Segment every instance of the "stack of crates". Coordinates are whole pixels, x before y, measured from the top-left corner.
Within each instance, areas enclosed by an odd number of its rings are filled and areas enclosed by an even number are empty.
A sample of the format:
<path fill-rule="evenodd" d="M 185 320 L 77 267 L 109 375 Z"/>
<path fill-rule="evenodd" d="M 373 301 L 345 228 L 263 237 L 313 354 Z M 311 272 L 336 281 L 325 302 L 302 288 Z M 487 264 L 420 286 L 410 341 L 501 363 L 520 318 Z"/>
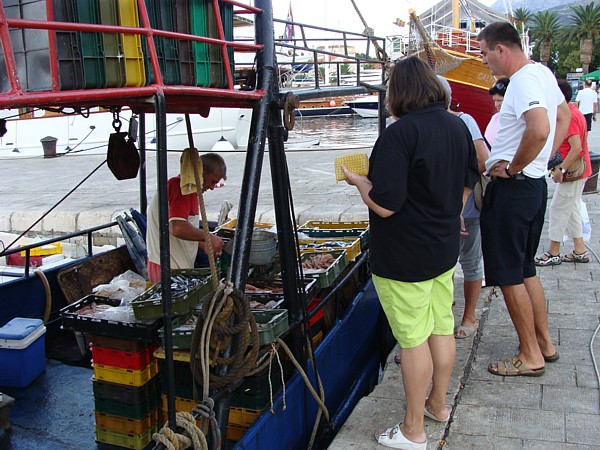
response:
<path fill-rule="evenodd" d="M 58 30 L 52 36 L 56 41 L 60 90 L 94 89 L 144 86 L 155 82 L 153 70 L 150 62 L 146 36 L 138 34 L 83 32 Z M 221 45 L 154 36 L 154 40 L 164 84 L 223 88 L 227 86 Z M 218 27 L 211 0 L 145 0 L 151 27 L 158 29 L 219 39 Z M 26 91 L 47 91 L 52 89 L 49 52 L 49 31 L 23 28 L 9 30 L 21 86 Z M 137 0 L 51 0 L 54 21 L 141 27 Z M 6 17 L 47 21 L 46 0 L 3 0 Z M 233 42 L 233 4 L 221 3 L 219 7 L 225 40 Z M 11 88 L 3 54 L 0 46 L 0 88 L 4 93 Z M 234 72 L 234 49 L 228 46 L 227 50 L 232 76 Z"/>
<path fill-rule="evenodd" d="M 132 340 L 92 335 L 92 352 L 94 375 L 93 386 L 96 423 L 96 439 L 100 448 L 114 446 L 139 450 L 147 447 L 152 441 L 152 434 L 160 428 L 161 420 L 159 406 L 158 366 L 154 354 L 156 344 Z"/>
<path fill-rule="evenodd" d="M 280 371 L 278 364 L 274 361 L 271 368 L 270 385 L 269 382 L 269 367 L 267 367 L 257 374 L 249 377 L 246 377 L 242 383 L 232 394 L 229 412 L 229 420 L 227 430 L 227 439 L 234 441 L 240 440 L 245 432 L 263 412 L 270 405 L 271 401 L 277 394 L 281 387 L 282 383 Z"/>

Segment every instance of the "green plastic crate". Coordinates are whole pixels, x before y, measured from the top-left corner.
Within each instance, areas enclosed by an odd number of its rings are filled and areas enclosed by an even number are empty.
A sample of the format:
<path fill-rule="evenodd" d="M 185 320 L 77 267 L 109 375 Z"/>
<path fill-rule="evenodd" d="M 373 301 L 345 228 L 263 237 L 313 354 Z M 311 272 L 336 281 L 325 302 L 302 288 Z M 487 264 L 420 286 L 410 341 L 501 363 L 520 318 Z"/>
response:
<path fill-rule="evenodd" d="M 209 87 L 210 83 L 210 64 L 208 43 L 195 41 L 192 44 L 194 56 L 195 72 L 195 81 L 197 86 Z M 208 33 L 207 18 L 207 0 L 190 0 L 191 33 L 194 35 L 207 37 Z"/>
<path fill-rule="evenodd" d="M 105 69 L 104 53 L 101 33 L 92 32 L 78 32 L 81 44 L 80 48 L 83 67 L 84 88 L 102 88 L 106 87 Z M 74 0 L 75 12 L 75 21 L 81 23 L 101 24 L 97 0 Z"/>
<path fill-rule="evenodd" d="M 123 53 L 121 38 L 121 34 L 115 33 L 102 33 L 102 39 L 104 54 L 105 73 L 106 81 L 106 87 L 121 87 L 125 85 L 125 63 Z M 119 14 L 117 0 L 99 0 L 100 20 L 102 24 L 109 25 L 119 25 Z"/>
<path fill-rule="evenodd" d="M 369 234 L 369 221 L 329 221 L 311 220 L 303 224 L 298 231 L 314 233 L 309 236 L 320 237 L 337 237 L 341 236 L 354 237 L 358 236 L 361 240 L 361 250 L 365 250 L 368 246 Z"/>
<path fill-rule="evenodd" d="M 200 279 L 200 283 L 192 289 L 184 294 L 172 297 L 172 315 L 177 316 L 186 315 L 191 312 L 196 305 L 201 302 L 205 295 L 209 294 L 212 290 L 211 277 L 207 275 L 205 270 L 187 269 L 188 270 L 172 271 L 172 277 L 182 275 L 189 278 Z M 160 282 L 156 284 L 132 301 L 132 305 L 136 319 L 156 319 L 163 316 L 163 309 L 162 298 L 158 298 L 151 299 L 160 288 Z"/>
<path fill-rule="evenodd" d="M 176 85 L 181 84 L 181 80 L 178 49 L 178 40 L 154 35 L 154 39 L 160 70 L 163 78 L 163 82 L 168 85 Z M 168 31 L 176 31 L 175 16 L 174 18 L 175 8 L 173 0 L 145 0 L 146 6 L 152 28 Z M 145 69 L 147 84 L 151 84 L 155 82 L 154 75 L 148 52 L 146 39 L 142 39 L 143 51 L 145 58 Z"/>
<path fill-rule="evenodd" d="M 288 313 L 287 309 L 275 309 L 271 310 L 253 310 L 252 313 L 254 316 L 259 332 L 259 345 L 263 346 L 272 342 L 278 337 L 282 335 L 289 327 L 288 317 Z"/>
<path fill-rule="evenodd" d="M 326 269 L 318 273 L 304 273 L 304 276 L 310 278 L 316 278 L 320 288 L 326 288 L 332 285 L 335 280 L 341 273 L 347 264 L 346 255 L 346 250 L 333 250 L 325 252 L 331 254 L 334 258 L 334 262 Z M 324 252 L 306 252 L 301 255 L 301 262 L 303 263 L 315 255 L 326 253 Z"/>

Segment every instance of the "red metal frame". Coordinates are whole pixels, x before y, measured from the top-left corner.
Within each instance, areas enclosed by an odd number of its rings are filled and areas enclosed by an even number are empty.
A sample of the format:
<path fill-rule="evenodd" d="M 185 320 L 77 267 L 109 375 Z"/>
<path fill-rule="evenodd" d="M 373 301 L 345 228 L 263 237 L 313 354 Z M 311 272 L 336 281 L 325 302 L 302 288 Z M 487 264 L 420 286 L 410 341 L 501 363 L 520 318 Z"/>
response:
<path fill-rule="evenodd" d="M 240 52 L 255 52 L 262 49 L 261 45 L 230 41 L 226 41 L 219 8 L 219 2 L 228 3 L 240 7 L 235 13 L 252 14 L 261 13 L 261 9 L 232 0 L 212 0 L 219 38 L 191 35 L 151 28 L 145 0 L 137 0 L 138 8 L 142 22 L 139 28 L 122 26 L 64 22 L 55 22 L 51 0 L 46 2 L 47 21 L 19 19 L 6 19 L 2 0 L 0 0 L 0 39 L 11 87 L 9 91 L 0 93 L 0 108 L 10 108 L 44 106 L 106 106 L 119 105 L 128 106 L 136 112 L 153 112 L 153 106 L 147 98 L 159 92 L 165 94 L 168 112 L 197 112 L 210 106 L 221 107 L 250 107 L 266 93 L 262 90 L 242 91 L 235 89 L 227 48 L 231 47 Z M 146 38 L 149 57 L 156 82 L 148 86 L 60 91 L 59 86 L 58 63 L 55 32 L 52 31 L 79 31 L 132 34 L 140 35 Z M 209 43 L 220 46 L 224 64 L 227 84 L 226 88 L 209 88 L 179 85 L 165 85 L 159 66 L 154 36 Z M 22 89 L 10 36 L 9 28 L 38 29 L 48 30 L 50 66 L 52 91 L 27 92 Z"/>

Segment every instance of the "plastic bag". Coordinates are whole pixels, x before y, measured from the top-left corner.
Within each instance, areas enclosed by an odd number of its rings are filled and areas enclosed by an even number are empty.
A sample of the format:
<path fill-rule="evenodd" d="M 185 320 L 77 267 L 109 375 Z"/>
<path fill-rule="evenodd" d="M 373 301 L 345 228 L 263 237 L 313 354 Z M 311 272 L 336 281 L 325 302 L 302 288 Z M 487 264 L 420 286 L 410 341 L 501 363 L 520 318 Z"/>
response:
<path fill-rule="evenodd" d="M 104 284 L 97 286 L 93 289 L 93 293 L 98 295 L 115 299 L 121 299 L 123 304 L 127 304 L 132 300 L 143 293 L 146 289 L 146 282 L 144 278 L 138 274 L 130 270 L 129 270 L 113 278 L 109 284 Z"/>
<path fill-rule="evenodd" d="M 583 200 L 580 200 L 580 212 L 582 223 L 582 237 L 585 242 L 589 242 L 591 237 L 591 224 L 588 213 L 587 209 L 586 204 Z M 565 233 L 563 239 L 563 243 L 573 238 Z"/>

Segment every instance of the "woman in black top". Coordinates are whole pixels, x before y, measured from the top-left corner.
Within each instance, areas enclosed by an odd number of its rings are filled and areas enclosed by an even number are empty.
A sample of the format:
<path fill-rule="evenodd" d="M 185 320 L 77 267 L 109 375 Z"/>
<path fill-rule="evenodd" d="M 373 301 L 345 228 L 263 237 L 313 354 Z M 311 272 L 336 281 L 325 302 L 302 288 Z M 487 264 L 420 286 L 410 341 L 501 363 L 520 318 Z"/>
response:
<path fill-rule="evenodd" d="M 424 416 L 443 422 L 450 418 L 445 398 L 455 358 L 454 323 L 452 312 L 453 291 L 452 276 L 459 254 L 461 214 L 463 203 L 478 178 L 477 160 L 471 136 L 462 120 L 446 111 L 447 95 L 433 71 L 421 59 L 410 57 L 396 63 L 390 78 L 387 99 L 388 110 L 396 119 L 378 139 L 371 154 L 369 175 L 365 177 L 349 172 L 343 167 L 348 183 L 357 187 L 364 202 L 369 207 L 370 227 L 370 260 L 374 283 L 384 310 L 394 333 L 402 348 L 402 373 L 407 405 L 403 423 L 376 433 L 377 442 L 389 447 L 407 449 L 426 449 L 426 435 L 424 429 Z M 432 388 L 428 395 L 428 388 L 432 381 Z"/>

